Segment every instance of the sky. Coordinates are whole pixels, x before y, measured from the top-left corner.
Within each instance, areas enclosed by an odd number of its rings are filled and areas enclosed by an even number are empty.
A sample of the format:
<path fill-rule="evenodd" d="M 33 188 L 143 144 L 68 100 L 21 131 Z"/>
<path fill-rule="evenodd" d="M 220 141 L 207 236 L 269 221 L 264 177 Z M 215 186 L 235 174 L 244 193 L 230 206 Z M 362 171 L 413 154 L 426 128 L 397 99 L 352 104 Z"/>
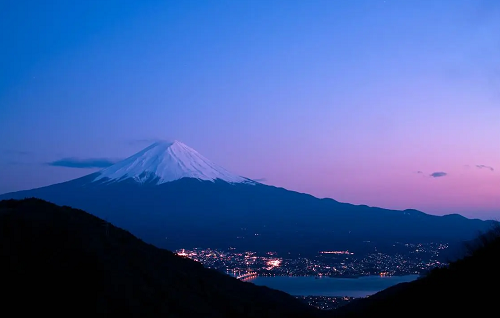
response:
<path fill-rule="evenodd" d="M 148 146 L 156 140 L 179 140 L 230 171 L 272 185 L 344 202 L 396 209 L 414 208 L 435 215 L 459 213 L 468 217 L 500 219 L 500 2 L 495 0 L 334 0 L 93 1 L 45 1 L 7 0 L 0 4 L 0 193 L 28 189 L 70 180 L 99 170 Z"/>

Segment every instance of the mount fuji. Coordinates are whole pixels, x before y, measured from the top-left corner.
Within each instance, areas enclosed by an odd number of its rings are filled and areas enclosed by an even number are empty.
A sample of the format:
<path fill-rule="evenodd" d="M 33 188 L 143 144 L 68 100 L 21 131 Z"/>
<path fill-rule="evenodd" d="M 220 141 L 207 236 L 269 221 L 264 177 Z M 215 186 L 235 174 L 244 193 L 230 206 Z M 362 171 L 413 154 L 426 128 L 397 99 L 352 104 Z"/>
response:
<path fill-rule="evenodd" d="M 94 181 L 103 180 L 110 182 L 119 182 L 124 180 L 131 179 L 139 183 L 151 182 L 157 185 L 185 178 L 191 178 L 200 180 L 211 181 L 219 180 L 231 183 L 241 183 L 254 184 L 255 182 L 251 180 L 231 173 L 219 166 L 211 162 L 193 149 L 178 141 L 171 142 L 161 141 L 155 143 L 134 155 L 100 172 Z"/>
<path fill-rule="evenodd" d="M 335 248 L 355 249 L 366 245 L 366 241 L 391 243 L 396 241 L 420 243 L 434 241 L 456 242 L 473 238 L 478 232 L 490 229 L 494 222 L 466 218 L 459 215 L 436 216 L 413 210 L 398 211 L 338 202 L 332 199 L 320 199 L 313 196 L 263 184 L 242 176 L 232 173 L 212 162 L 193 149 L 178 141 L 170 142 L 157 142 L 128 158 L 98 172 L 73 180 L 40 188 L 0 195 L 0 200 L 36 197 L 61 205 L 82 209 L 125 229 L 147 242 L 163 248 L 173 249 L 197 247 L 237 247 L 265 251 L 271 250 L 284 252 L 303 253 Z"/>

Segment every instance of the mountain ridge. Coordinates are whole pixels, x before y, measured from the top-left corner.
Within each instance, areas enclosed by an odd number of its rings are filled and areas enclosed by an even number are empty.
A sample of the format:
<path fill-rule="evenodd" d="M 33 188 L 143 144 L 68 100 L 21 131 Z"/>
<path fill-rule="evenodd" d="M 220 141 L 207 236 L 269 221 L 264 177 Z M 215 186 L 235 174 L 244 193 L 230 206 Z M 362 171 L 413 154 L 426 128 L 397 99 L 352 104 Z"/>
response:
<path fill-rule="evenodd" d="M 365 248 L 363 241 L 390 242 L 415 242 L 445 240 L 461 241 L 474 237 L 478 232 L 492 227 L 489 221 L 449 218 L 421 213 L 416 214 L 365 206 L 357 206 L 330 200 L 319 199 L 314 196 L 267 185 L 230 184 L 222 181 L 204 181 L 187 178 L 161 184 L 136 183 L 130 180 L 114 183 L 92 182 L 95 173 L 85 177 L 46 187 L 2 195 L 0 199 L 22 199 L 28 197 L 35 197 L 85 210 L 130 231 L 145 241 L 170 250 L 193 247 L 239 247 L 249 250 L 274 250 L 289 253 L 311 253 L 332 248 Z"/>

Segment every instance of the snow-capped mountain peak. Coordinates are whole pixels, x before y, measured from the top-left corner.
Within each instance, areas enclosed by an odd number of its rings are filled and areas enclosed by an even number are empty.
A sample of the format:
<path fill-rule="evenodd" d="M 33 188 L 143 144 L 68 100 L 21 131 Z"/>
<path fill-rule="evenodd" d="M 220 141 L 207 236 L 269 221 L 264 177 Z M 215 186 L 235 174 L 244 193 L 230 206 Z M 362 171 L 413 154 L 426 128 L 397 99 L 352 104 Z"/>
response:
<path fill-rule="evenodd" d="M 236 175 L 229 172 L 225 169 L 213 163 L 193 149 L 178 141 L 169 142 L 167 141 L 160 141 L 153 144 L 132 156 L 121 161 L 99 172 L 99 176 L 94 181 L 102 180 L 111 181 L 122 181 L 128 179 L 132 179 L 140 183 L 153 181 L 160 184 L 177 180 L 183 178 L 193 178 L 201 180 L 214 181 L 218 179 L 231 183 L 241 183 L 256 184 L 253 180 Z"/>

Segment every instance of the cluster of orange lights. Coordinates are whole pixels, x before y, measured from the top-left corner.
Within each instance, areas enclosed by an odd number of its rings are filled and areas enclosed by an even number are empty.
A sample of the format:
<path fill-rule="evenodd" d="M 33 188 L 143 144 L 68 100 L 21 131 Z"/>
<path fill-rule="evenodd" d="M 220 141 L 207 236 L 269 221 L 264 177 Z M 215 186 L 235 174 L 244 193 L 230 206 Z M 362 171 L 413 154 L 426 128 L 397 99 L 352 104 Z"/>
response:
<path fill-rule="evenodd" d="M 187 257 L 188 255 L 183 248 L 182 252 L 177 253 L 177 255 L 183 257 Z"/>
<path fill-rule="evenodd" d="M 274 259 L 276 260 L 271 260 L 267 261 L 266 265 L 273 267 L 279 267 L 281 263 L 281 260 L 279 259 Z"/>

